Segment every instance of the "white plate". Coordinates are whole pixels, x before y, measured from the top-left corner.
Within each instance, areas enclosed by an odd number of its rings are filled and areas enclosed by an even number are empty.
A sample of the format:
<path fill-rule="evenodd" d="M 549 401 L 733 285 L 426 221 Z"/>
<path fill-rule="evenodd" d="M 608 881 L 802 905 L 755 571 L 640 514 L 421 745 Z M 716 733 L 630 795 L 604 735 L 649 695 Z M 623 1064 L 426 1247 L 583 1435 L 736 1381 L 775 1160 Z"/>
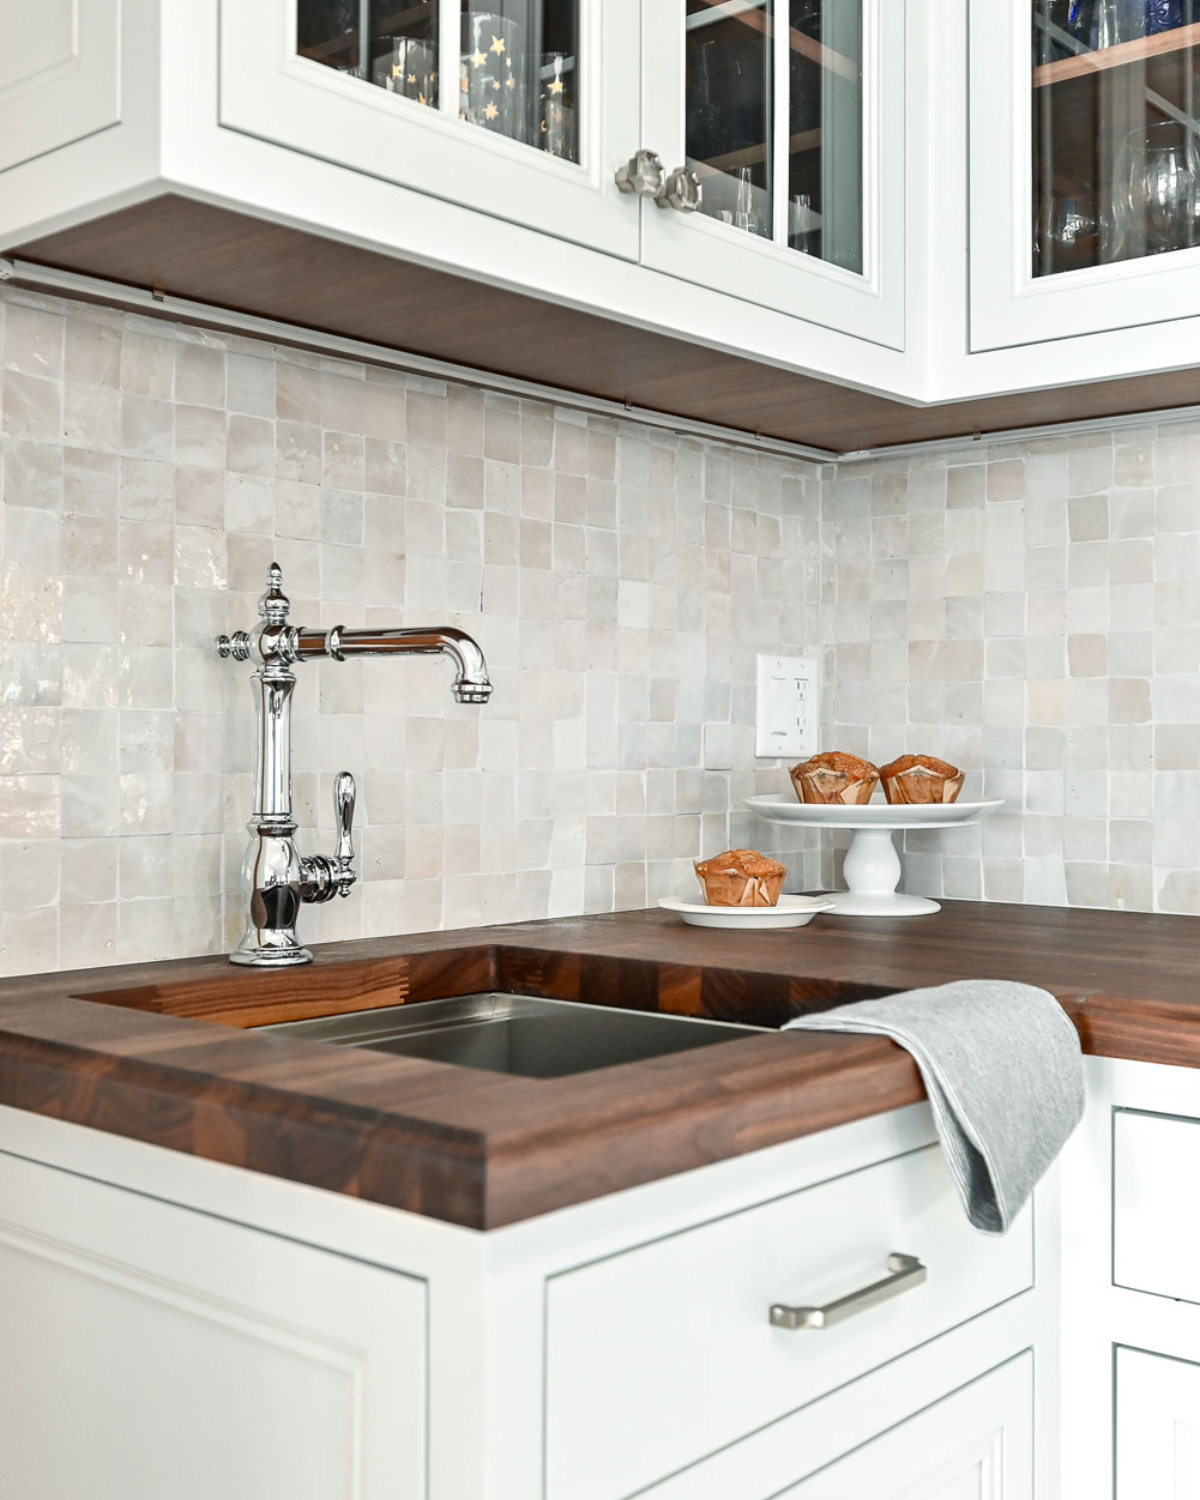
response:
<path fill-rule="evenodd" d="M 833 909 L 834 902 L 826 898 L 783 894 L 775 907 L 733 906 L 711 906 L 661 897 L 659 906 L 680 916 L 684 922 L 697 926 L 751 930 L 770 930 L 802 927 L 820 912 Z"/>
<path fill-rule="evenodd" d="M 974 822 L 1003 806 L 1003 799 L 945 804 L 891 804 L 881 800 L 858 806 L 801 803 L 791 794 L 772 794 L 747 798 L 747 806 L 768 821 L 798 825 L 849 828 L 926 828 L 952 826 Z"/>

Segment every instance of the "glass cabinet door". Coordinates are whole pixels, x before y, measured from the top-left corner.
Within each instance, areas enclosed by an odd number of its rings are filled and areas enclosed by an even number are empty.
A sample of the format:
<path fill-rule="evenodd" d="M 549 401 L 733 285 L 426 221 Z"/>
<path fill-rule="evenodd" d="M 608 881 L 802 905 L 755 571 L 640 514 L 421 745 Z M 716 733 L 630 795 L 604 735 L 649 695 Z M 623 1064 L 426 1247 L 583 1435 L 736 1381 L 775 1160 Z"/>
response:
<path fill-rule="evenodd" d="M 629 37 L 636 37 L 640 0 L 222 0 L 222 122 L 367 173 L 629 258 L 638 254 L 638 215 L 614 182 L 614 166 L 638 148 L 639 136 L 638 78 L 629 65 Z"/>
<path fill-rule="evenodd" d="M 983 348 L 1110 329 L 1200 313 L 1200 281 L 1185 275 L 1192 261 L 1200 262 L 1200 0 L 975 0 L 971 17 L 973 347 Z"/>
<path fill-rule="evenodd" d="M 579 160 L 576 104 L 581 0 L 463 0 L 456 21 L 460 39 L 450 94 L 460 120 L 574 163 Z M 367 81 L 420 106 L 439 109 L 441 84 L 439 39 L 442 7 L 434 0 L 397 6 L 396 0 L 297 0 L 297 49 L 299 56 Z"/>
<path fill-rule="evenodd" d="M 1033 276 L 1041 277 L 1191 248 L 1200 242 L 1197 212 L 1198 122 L 1200 53 L 1193 0 L 1031 0 L 1033 43 L 1031 106 L 1032 183 L 1030 237 Z"/>
<path fill-rule="evenodd" d="M 647 210 L 647 240 L 651 255 L 677 273 L 896 347 L 902 346 L 904 5 L 894 0 L 686 0 L 682 5 L 651 6 L 645 57 L 678 60 L 674 81 L 665 63 L 646 62 L 646 144 L 661 154 L 668 169 L 682 167 L 691 196 L 684 208 Z"/>

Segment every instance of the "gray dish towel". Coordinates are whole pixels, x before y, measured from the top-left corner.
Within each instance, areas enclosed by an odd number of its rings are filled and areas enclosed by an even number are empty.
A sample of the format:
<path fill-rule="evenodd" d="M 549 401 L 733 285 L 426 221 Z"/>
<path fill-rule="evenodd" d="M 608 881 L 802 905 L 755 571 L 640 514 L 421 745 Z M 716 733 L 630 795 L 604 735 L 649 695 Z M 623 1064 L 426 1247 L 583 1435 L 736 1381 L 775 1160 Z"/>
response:
<path fill-rule="evenodd" d="M 945 1157 L 971 1223 L 985 1233 L 1004 1234 L 1083 1116 L 1084 1088 L 1081 1049 L 1075 1028 L 1052 994 L 1035 987 L 1011 981 L 962 981 L 847 1005 L 793 1019 L 783 1028 L 886 1035 L 913 1054 L 928 1094 Z"/>

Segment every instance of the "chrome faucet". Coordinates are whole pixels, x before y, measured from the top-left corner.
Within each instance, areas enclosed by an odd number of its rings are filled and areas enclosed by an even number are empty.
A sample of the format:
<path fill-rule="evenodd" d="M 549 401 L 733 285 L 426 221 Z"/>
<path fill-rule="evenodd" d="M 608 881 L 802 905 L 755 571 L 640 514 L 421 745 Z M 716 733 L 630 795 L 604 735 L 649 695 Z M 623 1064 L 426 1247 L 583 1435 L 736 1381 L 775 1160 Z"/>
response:
<path fill-rule="evenodd" d="M 257 664 L 251 679 L 255 701 L 257 742 L 254 803 L 249 829 L 250 838 L 242 868 L 242 885 L 248 911 L 246 932 L 230 959 L 237 964 L 277 967 L 311 962 L 313 954 L 296 939 L 296 924 L 301 904 L 348 896 L 356 878 L 352 832 L 356 792 L 354 777 L 345 770 L 335 778 L 333 798 L 338 841 L 334 855 L 301 856 L 296 847 L 292 803 L 290 747 L 291 705 L 297 663 L 323 656 L 342 661 L 350 657 L 407 653 L 448 655 L 455 665 L 454 694 L 459 703 L 487 703 L 492 691 L 483 653 L 472 637 L 454 628 L 331 629 L 323 631 L 288 625 L 290 602 L 282 590 L 282 570 L 272 562 L 266 591 L 259 602 L 260 627 L 217 639 L 219 655 Z"/>

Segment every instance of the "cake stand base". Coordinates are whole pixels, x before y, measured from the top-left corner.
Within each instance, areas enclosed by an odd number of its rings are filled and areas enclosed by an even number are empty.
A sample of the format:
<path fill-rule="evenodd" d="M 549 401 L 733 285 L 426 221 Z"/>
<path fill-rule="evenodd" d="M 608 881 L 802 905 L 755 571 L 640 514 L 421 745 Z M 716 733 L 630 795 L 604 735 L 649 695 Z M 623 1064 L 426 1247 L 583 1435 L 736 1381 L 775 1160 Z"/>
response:
<path fill-rule="evenodd" d="M 928 915 L 940 910 L 939 903 L 930 899 L 897 893 L 887 896 L 863 895 L 849 891 L 828 893 L 834 904 L 828 915 L 895 918 Z"/>
<path fill-rule="evenodd" d="M 902 866 L 894 844 L 891 830 L 884 828 L 861 828 L 855 831 L 844 861 L 844 875 L 848 890 L 844 893 L 833 893 L 834 906 L 831 915 L 878 917 L 906 917 L 933 914 L 941 909 L 934 900 L 897 893 L 897 888 L 901 878 Z"/>

